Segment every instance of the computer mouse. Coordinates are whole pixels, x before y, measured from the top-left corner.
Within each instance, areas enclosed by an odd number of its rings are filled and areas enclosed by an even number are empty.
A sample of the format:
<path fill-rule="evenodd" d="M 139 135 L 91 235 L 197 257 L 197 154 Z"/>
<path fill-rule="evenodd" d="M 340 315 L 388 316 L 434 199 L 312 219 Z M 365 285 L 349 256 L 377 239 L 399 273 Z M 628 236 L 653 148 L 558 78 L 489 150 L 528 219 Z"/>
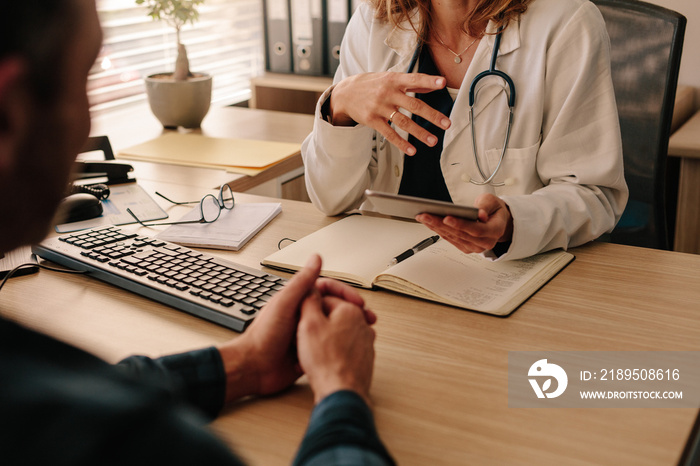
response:
<path fill-rule="evenodd" d="M 94 195 L 86 193 L 77 193 L 70 195 L 63 199 L 58 208 L 58 217 L 62 223 L 71 223 L 91 219 L 100 216 L 103 212 L 103 206 L 99 199 Z"/>

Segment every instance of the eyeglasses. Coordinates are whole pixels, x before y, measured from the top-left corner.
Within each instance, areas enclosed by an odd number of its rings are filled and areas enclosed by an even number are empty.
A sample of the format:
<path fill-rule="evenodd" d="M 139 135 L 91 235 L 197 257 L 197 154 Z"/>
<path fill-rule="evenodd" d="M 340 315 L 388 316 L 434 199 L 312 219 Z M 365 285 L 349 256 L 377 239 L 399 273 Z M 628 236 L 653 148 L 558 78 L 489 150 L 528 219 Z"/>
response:
<path fill-rule="evenodd" d="M 188 224 L 193 223 L 213 223 L 219 218 L 222 210 L 232 210 L 235 204 L 235 200 L 233 194 L 229 185 L 225 184 L 219 190 L 218 197 L 213 194 L 207 194 L 199 201 L 176 202 L 157 192 L 154 193 L 172 204 L 178 205 L 199 204 L 200 208 L 200 218 L 197 220 L 189 220 L 172 222 L 144 223 L 128 208 L 126 210 L 140 225 L 146 227 L 162 225 Z"/>

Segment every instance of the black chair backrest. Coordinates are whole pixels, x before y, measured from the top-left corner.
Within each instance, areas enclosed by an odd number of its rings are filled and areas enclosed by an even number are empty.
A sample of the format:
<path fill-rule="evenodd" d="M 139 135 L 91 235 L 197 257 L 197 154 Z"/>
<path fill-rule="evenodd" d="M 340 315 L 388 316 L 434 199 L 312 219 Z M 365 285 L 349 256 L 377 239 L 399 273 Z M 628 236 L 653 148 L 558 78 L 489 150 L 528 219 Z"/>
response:
<path fill-rule="evenodd" d="M 667 216 L 666 183 L 667 152 L 686 21 L 685 17 L 671 10 L 647 3 L 633 0 L 592 0 L 603 14 L 611 43 L 612 77 L 620 120 L 626 180 L 630 190 L 630 200 L 620 222 L 609 238 L 611 242 L 670 250 L 670 222 Z"/>
<path fill-rule="evenodd" d="M 678 466 L 696 466 L 700 464 L 700 412 L 698 412 L 693 426 L 689 435 L 678 463 Z"/>

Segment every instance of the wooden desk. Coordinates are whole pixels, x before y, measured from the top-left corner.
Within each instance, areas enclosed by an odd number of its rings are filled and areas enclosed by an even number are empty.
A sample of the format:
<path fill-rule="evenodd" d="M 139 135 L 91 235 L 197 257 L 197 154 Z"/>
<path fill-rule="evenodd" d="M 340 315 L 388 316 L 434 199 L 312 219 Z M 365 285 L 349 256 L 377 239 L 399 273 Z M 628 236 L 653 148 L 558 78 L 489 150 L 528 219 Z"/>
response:
<path fill-rule="evenodd" d="M 254 139 L 270 141 L 301 143 L 311 131 L 313 127 L 313 116 L 266 110 L 249 109 L 234 107 L 213 107 L 204 120 L 201 129 L 193 130 L 179 130 L 202 134 L 212 137 Z M 234 191 L 244 192 L 276 179 L 281 179 L 281 185 L 294 179 L 303 185 L 303 164 L 300 153 L 252 177 L 230 173 L 223 170 L 199 168 L 190 168 L 184 172 L 179 166 L 136 161 L 129 161 L 135 168 L 139 176 L 139 180 L 146 180 L 202 187 L 208 189 L 228 182 Z M 107 115 L 93 118 L 92 135 L 108 135 L 115 153 L 122 149 L 154 139 L 171 130 L 165 130 L 152 114 L 147 106 L 143 105 Z M 280 185 L 279 195 L 284 195 L 284 187 Z M 214 185 L 208 184 L 214 181 Z"/>
<path fill-rule="evenodd" d="M 674 250 L 684 252 L 700 254 L 700 112 L 698 112 L 670 137 L 668 155 L 681 158 L 679 181 L 675 239 L 674 244 Z"/>
<path fill-rule="evenodd" d="M 375 375 L 371 394 L 379 433 L 400 465 L 529 464 L 558 465 L 670 465 L 676 462 L 697 411 L 686 409 L 508 409 L 507 366 L 509 351 L 574 351 L 700 350 L 700 256 L 601 243 L 595 243 L 572 250 L 578 258 L 508 318 L 499 318 L 429 303 L 382 291 L 361 291 L 370 307 L 378 314 Z M 160 355 L 219 343 L 238 334 L 149 300 L 83 276 L 68 276 L 42 271 L 35 275 L 15 278 L 0 292 L 0 308 L 4 315 L 88 349 L 112 362 L 131 354 Z M 312 404 L 312 394 L 302 378 L 294 388 L 276 396 L 242 402 L 230 407 L 212 428 L 252 465 L 288 465 L 304 433 Z M 283 212 L 238 252 L 215 252 L 224 257 L 252 266 L 275 250 L 281 237 L 299 238 L 335 220 L 322 215 L 310 204 L 283 200 Z M 241 194 L 236 202 L 262 201 L 267 199 Z"/>

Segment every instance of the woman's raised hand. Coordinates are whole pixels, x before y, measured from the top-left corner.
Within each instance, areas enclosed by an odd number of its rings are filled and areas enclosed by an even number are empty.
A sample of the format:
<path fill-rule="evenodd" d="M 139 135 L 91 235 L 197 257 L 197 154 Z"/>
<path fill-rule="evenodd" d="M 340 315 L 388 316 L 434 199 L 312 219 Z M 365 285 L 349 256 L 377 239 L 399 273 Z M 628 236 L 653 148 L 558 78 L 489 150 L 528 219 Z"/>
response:
<path fill-rule="evenodd" d="M 437 142 L 437 138 L 432 134 L 417 124 L 409 117 L 399 112 L 399 107 L 419 116 L 441 128 L 446 129 L 452 124 L 447 117 L 417 98 L 408 96 L 407 93 L 426 93 L 443 88 L 446 84 L 445 77 L 416 73 L 381 72 L 377 73 L 367 73 L 351 76 L 338 83 L 333 90 L 330 99 L 330 113 L 334 126 L 349 126 L 358 123 L 375 129 L 405 154 L 415 155 L 417 149 L 398 134 L 391 124 L 406 131 L 427 145 L 433 147 Z"/>

